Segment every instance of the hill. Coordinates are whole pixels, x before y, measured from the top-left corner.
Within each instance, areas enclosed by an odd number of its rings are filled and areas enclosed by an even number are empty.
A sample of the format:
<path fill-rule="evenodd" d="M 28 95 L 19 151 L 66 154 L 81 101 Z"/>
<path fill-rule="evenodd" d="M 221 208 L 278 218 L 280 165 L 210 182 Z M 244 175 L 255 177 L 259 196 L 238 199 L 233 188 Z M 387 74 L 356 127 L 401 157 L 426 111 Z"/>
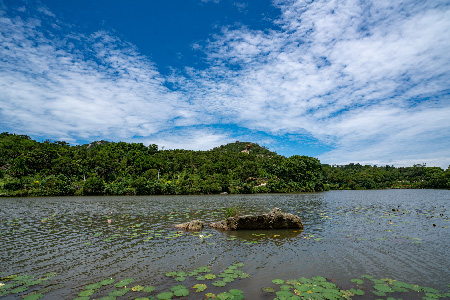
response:
<path fill-rule="evenodd" d="M 305 156 L 295 156 L 286 158 L 254 143 L 248 142 L 240 142 L 219 146 L 209 151 L 173 150 L 158 150 L 158 146 L 153 144 L 146 146 L 141 143 L 109 142 L 101 141 L 79 146 L 71 146 L 67 143 L 58 141 L 37 142 L 27 136 L 3 133 L 0 136 L 0 196 L 90 195 L 129 195 L 246 193 L 319 191 L 324 189 L 322 166 L 317 159 Z"/>

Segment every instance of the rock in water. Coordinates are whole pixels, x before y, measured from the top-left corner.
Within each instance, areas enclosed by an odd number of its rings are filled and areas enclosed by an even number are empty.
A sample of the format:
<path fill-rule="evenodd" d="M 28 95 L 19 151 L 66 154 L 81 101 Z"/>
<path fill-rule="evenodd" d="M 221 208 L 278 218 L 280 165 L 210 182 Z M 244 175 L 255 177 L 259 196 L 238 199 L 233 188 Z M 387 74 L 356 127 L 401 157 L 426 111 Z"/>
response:
<path fill-rule="evenodd" d="M 284 213 L 278 208 L 274 208 L 268 213 L 263 214 L 259 215 L 247 215 L 234 217 L 230 217 L 225 220 L 218 222 L 209 224 L 210 227 L 223 230 L 241 230 L 264 229 L 286 229 L 293 228 L 302 229 L 303 227 L 300 217 L 289 213 Z"/>
<path fill-rule="evenodd" d="M 175 228 L 187 230 L 194 230 L 194 231 L 198 230 L 202 230 L 204 226 L 203 222 L 199 220 L 194 220 L 189 222 L 188 222 L 177 225 L 175 225 Z"/>

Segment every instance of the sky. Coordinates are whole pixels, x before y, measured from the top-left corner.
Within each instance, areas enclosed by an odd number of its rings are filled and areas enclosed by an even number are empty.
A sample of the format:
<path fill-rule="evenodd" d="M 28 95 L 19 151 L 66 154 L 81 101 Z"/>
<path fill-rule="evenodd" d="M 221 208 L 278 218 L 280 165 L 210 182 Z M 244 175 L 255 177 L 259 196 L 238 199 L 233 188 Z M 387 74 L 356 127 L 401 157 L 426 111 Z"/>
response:
<path fill-rule="evenodd" d="M 100 140 L 134 142 L 158 145 L 160 149 L 207 150 L 236 140 L 258 143 L 282 155 L 309 155 L 327 164 L 356 163 L 378 165 L 410 166 L 417 164 L 447 168 L 450 163 L 450 2 L 446 0 L 375 0 L 127 0 L 0 0 L 0 131 L 27 135 L 37 140 L 65 141 L 73 145 Z"/>

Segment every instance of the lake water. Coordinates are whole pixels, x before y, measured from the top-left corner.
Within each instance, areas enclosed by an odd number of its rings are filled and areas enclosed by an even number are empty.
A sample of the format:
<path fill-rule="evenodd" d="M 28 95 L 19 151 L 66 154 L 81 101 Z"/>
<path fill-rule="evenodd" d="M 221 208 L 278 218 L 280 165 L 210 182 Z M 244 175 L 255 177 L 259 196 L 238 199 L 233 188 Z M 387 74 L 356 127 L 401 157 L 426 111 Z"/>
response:
<path fill-rule="evenodd" d="M 0 299 L 16 299 L 42 292 L 44 299 L 76 299 L 86 285 L 112 278 L 116 281 L 133 278 L 133 283 L 128 286 L 155 286 L 155 291 L 151 293 L 131 291 L 116 299 L 131 299 L 154 296 L 180 283 L 191 289 L 189 296 L 175 299 L 203 299 L 206 292 L 217 294 L 234 289 L 243 290 L 246 299 L 273 299 L 277 295 L 261 291 L 263 287 L 278 287 L 271 280 L 321 276 L 344 289 L 358 288 L 352 280 L 366 274 L 380 279 L 387 278 L 430 287 L 446 292 L 450 281 L 450 190 L 378 190 L 374 191 L 335 191 L 307 194 L 222 195 L 206 196 L 63 197 L 41 198 L 0 198 L 0 277 L 11 275 L 24 275 L 47 280 L 27 285 L 7 277 L 0 280 L 4 284 L 13 284 L 9 290 L 0 287 Z M 210 222 L 225 218 L 225 209 L 238 206 L 243 213 L 258 213 L 267 212 L 275 207 L 300 216 L 304 224 L 304 231 L 288 230 L 223 232 L 208 228 L 200 232 L 178 232 L 171 226 L 194 219 Z M 198 279 L 193 275 L 168 277 L 165 273 L 184 271 L 188 273 L 200 267 L 209 266 L 209 273 L 217 275 L 237 262 L 242 262 L 240 277 L 220 288 L 211 284 L 218 279 Z M 107 284 L 85 299 L 99 299 L 107 296 L 114 286 Z M 207 284 L 205 292 L 193 292 L 191 288 L 196 283 Z M 356 296 L 352 299 L 380 299 L 367 290 L 365 296 Z"/>

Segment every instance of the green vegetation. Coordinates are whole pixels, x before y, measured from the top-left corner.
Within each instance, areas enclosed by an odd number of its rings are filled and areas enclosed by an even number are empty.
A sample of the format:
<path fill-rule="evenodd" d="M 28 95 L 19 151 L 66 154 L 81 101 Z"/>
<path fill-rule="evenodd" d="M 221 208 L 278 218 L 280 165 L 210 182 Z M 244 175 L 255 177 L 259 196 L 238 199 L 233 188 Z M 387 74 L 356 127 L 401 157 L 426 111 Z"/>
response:
<path fill-rule="evenodd" d="M 397 188 L 409 188 L 413 189 L 422 188 L 437 189 L 441 188 L 446 189 L 450 188 L 450 166 L 445 172 L 442 168 L 436 167 L 427 167 L 423 164 L 417 164 L 411 167 L 398 167 L 388 166 L 380 167 L 367 165 L 363 166 L 359 164 L 351 164 L 343 166 L 334 166 L 324 165 L 323 168 L 327 184 L 327 188 L 334 189 L 374 189 Z"/>
<path fill-rule="evenodd" d="M 157 145 L 146 146 L 141 143 L 109 142 L 101 141 L 79 146 L 71 146 L 65 142 L 46 141 L 41 143 L 33 140 L 29 136 L 3 133 L 0 136 L 0 196 L 55 196 L 78 195 L 165 195 L 188 194 L 217 194 L 225 192 L 233 194 L 309 192 L 322 191 L 326 189 L 370 189 L 393 188 L 450 188 L 450 169 L 432 168 L 421 165 L 405 168 L 366 166 L 355 164 L 340 167 L 322 166 L 319 160 L 306 156 L 295 155 L 287 158 L 254 143 L 238 142 L 220 146 L 207 151 L 171 150 L 159 150 Z"/>
<path fill-rule="evenodd" d="M 216 194 L 224 192 L 233 194 L 246 193 L 291 192 L 309 192 L 320 191 L 324 189 L 322 167 L 319 160 L 305 156 L 294 156 L 286 158 L 253 143 L 234 143 L 218 147 L 208 151 L 170 150 L 159 150 L 157 145 L 146 146 L 141 143 L 127 143 L 123 142 L 113 143 L 102 141 L 80 146 L 71 146 L 67 143 L 46 141 L 42 143 L 33 140 L 28 136 L 4 133 L 0 135 L 0 196 L 102 195 L 164 195 L 187 194 Z"/>

